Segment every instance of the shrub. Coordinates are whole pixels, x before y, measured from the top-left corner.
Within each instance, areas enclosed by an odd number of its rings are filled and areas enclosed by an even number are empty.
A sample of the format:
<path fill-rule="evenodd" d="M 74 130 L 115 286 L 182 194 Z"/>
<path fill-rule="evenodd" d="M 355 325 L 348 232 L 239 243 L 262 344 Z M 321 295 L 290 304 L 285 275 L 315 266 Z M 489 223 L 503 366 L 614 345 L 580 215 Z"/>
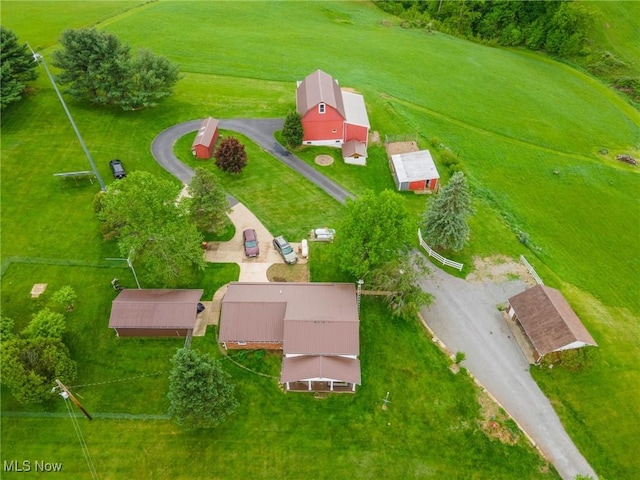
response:
<path fill-rule="evenodd" d="M 235 137 L 228 137 L 223 140 L 215 151 L 214 156 L 216 159 L 216 165 L 224 171 L 232 173 L 240 173 L 247 163 L 247 157 L 244 145 L 239 142 Z"/>

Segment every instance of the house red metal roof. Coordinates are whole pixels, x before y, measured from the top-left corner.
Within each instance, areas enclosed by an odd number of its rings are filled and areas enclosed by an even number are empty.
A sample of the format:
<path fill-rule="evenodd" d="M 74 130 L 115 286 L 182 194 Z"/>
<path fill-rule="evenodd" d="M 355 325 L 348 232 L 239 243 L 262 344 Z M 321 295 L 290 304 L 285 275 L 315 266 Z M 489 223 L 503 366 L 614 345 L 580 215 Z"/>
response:
<path fill-rule="evenodd" d="M 597 346 L 595 341 L 562 295 L 560 291 L 543 285 L 538 285 L 510 298 L 509 302 L 525 332 L 529 338 L 537 353 L 542 356 L 553 351 L 560 350 L 573 344 L 578 346 L 589 345 Z"/>
<path fill-rule="evenodd" d="M 338 84 L 330 75 L 321 70 L 317 70 L 308 75 L 303 81 L 299 83 L 296 94 L 296 101 L 298 113 L 303 116 L 311 109 L 322 103 L 329 105 L 336 109 L 345 120 L 346 114 L 342 93 Z"/>
<path fill-rule="evenodd" d="M 219 342 L 281 342 L 283 338 L 283 320 L 286 308 L 286 302 L 276 302 L 254 301 L 243 302 L 223 300 L 223 320 L 220 325 Z"/>
<path fill-rule="evenodd" d="M 121 291 L 112 304 L 109 327 L 114 328 L 156 328 L 160 329 L 191 328 L 195 326 L 197 311 L 197 305 L 203 293 L 202 289 L 126 289 Z"/>
<path fill-rule="evenodd" d="M 357 308 L 355 288 L 353 284 L 337 283 L 244 283 L 234 282 L 229 285 L 222 302 L 219 341 L 245 341 L 264 342 L 282 341 L 284 353 L 319 354 L 342 354 L 357 355 L 359 351 L 359 320 Z"/>
<path fill-rule="evenodd" d="M 285 357 L 282 364 L 281 379 L 281 383 L 311 380 L 339 381 L 357 384 L 361 384 L 360 363 L 358 359 L 344 357 L 324 356 L 297 356 L 295 357 Z"/>

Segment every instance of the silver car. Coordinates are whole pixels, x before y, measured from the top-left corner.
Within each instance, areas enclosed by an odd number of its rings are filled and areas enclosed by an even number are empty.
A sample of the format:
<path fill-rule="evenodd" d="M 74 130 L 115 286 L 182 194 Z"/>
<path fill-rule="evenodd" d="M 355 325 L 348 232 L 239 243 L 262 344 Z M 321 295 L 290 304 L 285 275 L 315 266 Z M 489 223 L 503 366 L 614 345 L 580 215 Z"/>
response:
<path fill-rule="evenodd" d="M 294 264 L 298 262 L 298 258 L 295 252 L 286 239 L 282 236 L 279 236 L 273 239 L 273 244 L 275 248 L 280 254 L 284 260 L 288 264 Z"/>

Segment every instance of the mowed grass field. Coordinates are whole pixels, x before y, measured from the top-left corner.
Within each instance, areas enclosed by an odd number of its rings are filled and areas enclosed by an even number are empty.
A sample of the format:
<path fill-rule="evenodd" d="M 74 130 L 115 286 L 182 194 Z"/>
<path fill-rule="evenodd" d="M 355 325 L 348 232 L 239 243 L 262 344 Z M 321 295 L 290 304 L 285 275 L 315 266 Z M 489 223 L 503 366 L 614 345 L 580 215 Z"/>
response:
<path fill-rule="evenodd" d="M 637 369 L 640 301 L 636 286 L 640 265 L 637 240 L 640 228 L 637 169 L 612 160 L 616 153 L 638 154 L 640 147 L 639 113 L 597 81 L 559 63 L 523 51 L 488 48 L 441 35 L 400 29 L 396 20 L 367 3 L 154 2 L 134 8 L 135 2 L 95 2 L 73 3 L 8 1 L 3 3 L 3 24 L 48 55 L 62 28 L 96 24 L 136 47 L 147 47 L 180 63 L 184 76 L 173 96 L 154 109 L 134 113 L 97 109 L 69 101 L 73 115 L 105 179 L 109 179 L 108 159 L 121 157 L 129 170 L 143 169 L 166 176 L 150 157 L 149 146 L 156 133 L 178 122 L 211 115 L 219 117 L 283 117 L 294 105 L 295 82 L 318 67 L 364 94 L 373 128 L 383 134 L 418 134 L 423 148 L 436 139 L 458 155 L 470 180 L 476 206 L 470 245 L 455 258 L 469 263 L 473 255 L 525 254 L 549 285 L 561 288 L 600 346 L 589 367 L 577 372 L 534 370 L 534 374 L 550 396 L 573 438 L 597 472 L 608 478 L 631 478 L 640 466 L 636 440 L 640 434 L 640 373 Z M 43 70 L 30 97 L 2 114 L 2 257 L 39 257 L 98 261 L 118 255 L 114 244 L 102 242 L 91 204 L 97 185 L 54 179 L 53 172 L 83 170 L 89 167 Z M 513 456 L 523 455 L 530 479 L 538 477 L 529 453 L 495 452 L 493 443 L 465 443 L 443 432 L 454 431 L 455 419 L 428 442 L 442 461 L 416 464 L 414 456 L 424 456 L 419 437 L 427 427 L 403 423 L 411 442 L 399 434 L 369 447 L 365 439 L 377 425 L 368 415 L 390 381 L 422 382 L 439 367 L 427 363 L 411 371 L 393 370 L 383 379 L 368 378 L 374 393 L 365 385 L 355 400 L 331 400 L 339 405 L 320 409 L 310 419 L 319 424 L 328 416 L 334 419 L 316 433 L 318 446 L 346 423 L 351 431 L 364 424 L 363 436 L 349 445 L 358 470 L 389 473 L 388 478 L 424 477 L 457 478 L 490 472 L 483 459 L 500 457 L 500 471 L 488 474 L 492 478 L 527 478 L 520 473 L 507 474 Z M 202 452 L 203 462 L 227 463 L 231 473 L 221 470 L 218 476 L 243 478 L 242 472 L 264 478 L 285 471 L 292 477 L 336 478 L 339 467 L 328 460 L 317 470 L 282 470 L 266 456 L 260 469 L 246 466 L 248 453 L 257 457 L 271 442 L 246 448 L 258 434 L 273 439 L 259 419 L 284 412 L 288 403 L 302 402 L 301 413 L 315 406 L 313 401 L 286 396 L 270 411 L 252 398 L 281 398 L 236 370 L 232 374 L 243 383 L 241 394 L 250 411 L 211 437 L 227 445 L 224 458 L 217 458 L 215 445 Z M 295 234 L 318 222 L 318 212 L 337 219 L 342 207 L 300 180 L 300 191 L 319 196 L 314 210 L 289 190 L 281 197 L 272 196 L 286 172 L 271 164 L 255 146 L 248 147 L 256 163 L 246 173 L 262 177 L 251 183 L 243 177 L 227 179 L 226 185 L 274 229 Z M 4 418 L 3 423 L 3 455 L 40 454 L 56 446 L 28 440 L 22 431 L 74 439 L 61 420 Z M 3 311 L 18 320 L 29 300 L 14 300 L 29 284 L 50 277 L 52 285 L 83 282 L 84 273 L 30 270 L 12 263 L 3 279 Z M 183 459 L 203 437 L 186 435 L 161 420 L 158 428 L 177 440 L 171 459 L 161 463 L 171 448 L 148 449 L 145 459 L 156 478 L 180 478 L 179 469 L 193 463 Z M 84 384 L 146 372 L 131 346 L 116 342 L 109 348 L 132 361 L 116 366 L 92 356 L 93 369 L 81 370 Z M 100 305 L 76 322 L 95 322 L 97 334 L 80 337 L 71 350 L 75 356 L 106 340 L 106 317 L 113 292 L 90 292 Z M 156 399 L 145 413 L 143 400 L 109 402 L 104 392 L 91 405 L 100 411 L 162 414 L 167 402 Z M 98 437 L 111 427 L 130 444 L 110 453 L 118 454 L 137 442 L 135 431 L 149 423 L 115 421 L 97 428 Z M 175 345 L 150 343 L 145 355 L 156 358 L 148 366 L 168 360 Z M 358 194 L 358 169 L 326 172 Z M 341 402 L 357 402 L 356 415 L 331 417 L 330 410 L 346 408 Z M 417 217 L 428 198 L 406 197 Z M 140 391 L 165 392 L 164 382 L 141 385 Z M 136 462 L 131 461 L 105 475 L 117 478 Z M 3 389 L 3 410 L 18 410 Z M 315 434 L 307 429 L 302 437 L 312 452 Z M 518 230 L 527 234 L 531 246 L 528 250 L 516 238 Z M 393 349 L 399 357 L 408 349 L 403 338 Z M 403 460 L 394 468 L 387 447 Z M 379 326 L 363 319 L 363 334 Z M 368 180 L 376 190 L 384 187 L 385 181 Z M 430 409 L 412 411 L 412 415 L 431 415 Z M 291 215 L 282 214 L 283 201 L 291 208 Z M 323 451 L 335 454 L 344 444 Z M 259 184 L 265 195 L 251 192 Z M 438 164 L 445 181 L 448 169 Z M 407 337 L 423 335 L 415 328 Z M 449 391 L 436 398 L 445 403 Z M 347 476 L 357 478 L 355 466 Z M 418 395 L 416 405 L 427 403 Z"/>

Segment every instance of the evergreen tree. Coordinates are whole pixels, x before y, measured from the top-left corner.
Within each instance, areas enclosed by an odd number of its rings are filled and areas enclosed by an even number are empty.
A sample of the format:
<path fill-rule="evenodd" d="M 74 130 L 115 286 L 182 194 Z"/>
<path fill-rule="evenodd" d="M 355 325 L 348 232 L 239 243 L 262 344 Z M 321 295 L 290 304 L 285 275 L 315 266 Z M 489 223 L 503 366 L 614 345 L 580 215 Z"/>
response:
<path fill-rule="evenodd" d="M 8 105 L 21 99 L 23 93 L 26 87 L 27 82 L 35 80 L 38 75 L 36 70 L 37 64 L 32 55 L 25 44 L 20 45 L 14 32 L 1 26 L 0 27 L 0 109 L 4 109 Z"/>
<path fill-rule="evenodd" d="M 237 407 L 237 402 L 234 395 L 235 387 L 228 382 L 228 376 L 221 368 L 218 362 L 206 354 L 200 354 L 196 351 L 183 348 L 177 351 L 172 361 L 173 366 L 170 376 L 170 381 L 168 397 L 170 401 L 169 413 L 178 424 L 188 429 L 211 428 L 223 422 Z"/>
<path fill-rule="evenodd" d="M 450 182 L 440 190 L 439 194 L 427 208 L 424 215 L 425 221 L 424 225 L 423 238 L 433 247 L 456 251 L 462 249 L 469 237 L 469 229 L 466 219 L 472 214 L 471 201 L 465 176 L 462 172 L 456 172 L 451 178 Z"/>
<path fill-rule="evenodd" d="M 132 56 L 130 46 L 122 44 L 116 36 L 93 29 L 70 29 L 63 32 L 60 41 L 63 49 L 54 52 L 52 56 L 53 64 L 62 71 L 57 77 L 58 83 L 67 86 L 66 91 L 76 99 L 85 100 L 101 105 L 117 105 L 126 110 L 132 110 L 156 105 L 158 100 L 171 94 L 174 86 L 179 79 L 178 67 L 165 58 L 143 49 Z"/>
<path fill-rule="evenodd" d="M 195 175 L 192 179 L 188 187 L 188 191 L 191 196 L 189 200 L 189 206 L 192 218 L 199 229 L 203 231 L 214 233 L 220 232 L 229 222 L 227 215 L 230 211 L 229 205 L 225 193 L 221 184 L 214 172 L 204 168 L 200 167 L 195 169 Z"/>
<path fill-rule="evenodd" d="M 283 138 L 287 145 L 294 148 L 300 146 L 302 143 L 304 131 L 299 113 L 296 111 L 290 111 L 285 118 L 282 134 Z"/>
<path fill-rule="evenodd" d="M 216 159 L 216 165 L 224 171 L 232 173 L 240 173 L 247 163 L 247 157 L 244 145 L 239 142 L 235 137 L 225 137 L 215 151 L 214 156 Z"/>

